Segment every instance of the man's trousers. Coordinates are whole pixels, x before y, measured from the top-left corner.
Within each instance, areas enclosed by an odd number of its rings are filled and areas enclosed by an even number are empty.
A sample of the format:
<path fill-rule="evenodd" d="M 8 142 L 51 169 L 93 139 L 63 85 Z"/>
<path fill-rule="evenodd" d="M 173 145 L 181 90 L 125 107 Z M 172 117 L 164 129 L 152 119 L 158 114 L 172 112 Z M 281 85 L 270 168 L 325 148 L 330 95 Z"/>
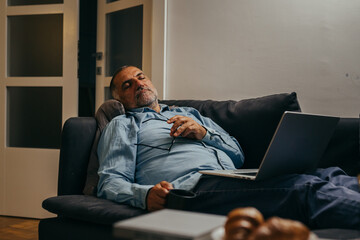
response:
<path fill-rule="evenodd" d="M 261 181 L 244 180 L 224 177 L 209 176 L 203 175 L 193 190 L 196 194 L 187 210 L 226 215 L 234 208 L 251 206 L 256 208 L 263 214 L 265 218 L 275 216 L 297 220 L 302 222 L 313 229 L 322 228 L 343 228 L 360 229 L 360 196 L 358 178 L 347 176 L 341 169 L 333 167 L 334 168 L 318 169 L 314 172 L 310 174 L 292 174 Z"/>

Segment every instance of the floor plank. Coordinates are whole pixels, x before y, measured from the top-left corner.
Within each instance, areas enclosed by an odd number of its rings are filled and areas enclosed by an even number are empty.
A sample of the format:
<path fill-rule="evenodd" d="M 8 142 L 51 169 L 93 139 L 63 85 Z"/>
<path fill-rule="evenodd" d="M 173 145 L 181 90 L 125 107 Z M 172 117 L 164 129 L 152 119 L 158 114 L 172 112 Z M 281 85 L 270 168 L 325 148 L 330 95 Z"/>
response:
<path fill-rule="evenodd" d="M 33 219 L 10 217 L 0 216 L 0 239 L 3 240 L 37 240 L 38 238 L 38 228 L 39 220 Z"/>

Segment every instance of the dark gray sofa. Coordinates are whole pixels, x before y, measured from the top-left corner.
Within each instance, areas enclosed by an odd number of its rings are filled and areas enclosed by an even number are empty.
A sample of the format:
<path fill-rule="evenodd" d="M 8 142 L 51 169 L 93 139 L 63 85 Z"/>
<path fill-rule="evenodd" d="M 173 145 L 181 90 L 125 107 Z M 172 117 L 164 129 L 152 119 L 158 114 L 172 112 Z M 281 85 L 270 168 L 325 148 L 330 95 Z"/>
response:
<path fill-rule="evenodd" d="M 89 157 L 93 162 L 98 137 L 104 124 L 97 122 L 95 118 L 84 118 L 78 117 L 68 119 L 63 127 L 60 154 L 60 161 L 58 183 L 58 195 L 44 200 L 43 207 L 50 212 L 55 213 L 57 217 L 40 220 L 39 226 L 39 239 L 112 239 L 112 224 L 117 221 L 148 213 L 147 211 L 97 198 L 94 194 L 96 190 L 96 164 L 89 167 Z M 238 140 L 245 153 L 245 168 L 254 168 L 258 167 L 283 112 L 287 110 L 294 111 L 301 111 L 296 93 L 283 93 L 239 101 L 183 100 L 170 100 L 161 102 L 169 105 L 190 106 L 199 110 L 203 115 L 211 118 Z M 356 176 L 360 171 L 359 134 L 359 118 L 341 118 L 324 155 L 319 162 L 318 167 L 339 166 L 350 175 Z M 105 117 L 109 120 L 114 116 L 109 115 Z"/>

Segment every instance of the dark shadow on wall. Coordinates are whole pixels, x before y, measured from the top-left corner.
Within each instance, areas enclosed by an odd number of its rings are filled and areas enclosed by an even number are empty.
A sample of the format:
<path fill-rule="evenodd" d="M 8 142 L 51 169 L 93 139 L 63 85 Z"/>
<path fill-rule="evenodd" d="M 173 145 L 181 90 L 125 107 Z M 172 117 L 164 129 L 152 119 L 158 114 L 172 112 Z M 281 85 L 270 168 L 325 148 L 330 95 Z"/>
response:
<path fill-rule="evenodd" d="M 95 108 L 95 101 L 96 63 L 95 55 L 96 51 L 96 39 L 97 17 L 97 0 L 80 0 L 80 18 L 79 31 L 78 58 L 79 64 L 78 72 L 79 84 L 79 100 L 78 113 L 80 117 L 85 117 L 94 116 Z"/>

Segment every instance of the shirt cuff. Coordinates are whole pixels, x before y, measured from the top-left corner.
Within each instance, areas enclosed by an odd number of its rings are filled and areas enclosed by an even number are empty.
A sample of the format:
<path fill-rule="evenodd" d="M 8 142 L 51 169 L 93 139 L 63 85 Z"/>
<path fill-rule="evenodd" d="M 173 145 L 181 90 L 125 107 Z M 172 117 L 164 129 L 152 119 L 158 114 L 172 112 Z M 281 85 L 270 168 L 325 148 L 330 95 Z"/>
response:
<path fill-rule="evenodd" d="M 148 194 L 148 191 L 154 186 L 152 185 L 143 185 L 135 184 L 137 185 L 135 189 L 134 190 L 134 195 L 135 199 L 134 206 L 137 207 L 144 209 L 146 209 L 147 208 L 146 203 L 147 203 L 146 199 Z"/>
<path fill-rule="evenodd" d="M 207 131 L 203 139 L 201 140 L 205 142 L 213 141 L 215 136 L 218 135 L 215 130 L 208 128 L 204 126 L 203 126 Z"/>

